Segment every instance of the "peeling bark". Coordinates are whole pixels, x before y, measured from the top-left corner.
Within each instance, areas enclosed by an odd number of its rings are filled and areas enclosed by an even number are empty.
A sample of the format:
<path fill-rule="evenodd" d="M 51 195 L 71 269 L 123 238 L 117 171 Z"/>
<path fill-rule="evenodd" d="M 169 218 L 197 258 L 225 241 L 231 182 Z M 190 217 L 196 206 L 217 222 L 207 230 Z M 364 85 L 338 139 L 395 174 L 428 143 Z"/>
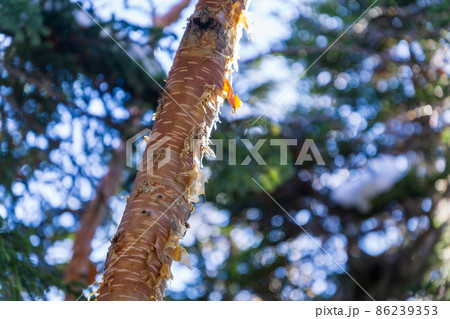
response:
<path fill-rule="evenodd" d="M 95 265 L 90 261 L 89 256 L 92 250 L 91 243 L 97 228 L 104 220 L 107 212 L 107 200 L 114 195 L 120 185 L 124 167 L 123 163 L 125 159 L 125 146 L 123 142 L 113 154 L 113 159 L 109 167 L 108 173 L 104 176 L 97 188 L 96 197 L 89 202 L 85 211 L 82 217 L 80 227 L 76 234 L 76 238 L 73 247 L 73 256 L 69 263 L 66 267 L 64 277 L 64 282 L 69 285 L 70 292 L 66 294 L 66 300 L 75 300 L 82 292 L 82 288 L 94 282 L 97 271 Z"/>
<path fill-rule="evenodd" d="M 188 264 L 188 253 L 178 244 L 188 228 L 187 221 L 193 210 L 193 205 L 204 192 L 204 183 L 206 179 L 200 168 L 203 155 L 214 154 L 208 145 L 211 131 L 218 118 L 220 108 L 228 92 L 224 92 L 226 81 L 230 81 L 239 39 L 242 33 L 242 26 L 246 26 L 245 10 L 249 0 L 200 0 L 190 19 L 167 80 L 166 91 L 160 98 L 155 124 L 121 222 L 108 253 L 103 280 L 98 291 L 98 300 L 162 300 L 167 283 L 172 277 L 170 269 L 173 260 Z M 161 166 L 168 157 L 170 161 Z"/>

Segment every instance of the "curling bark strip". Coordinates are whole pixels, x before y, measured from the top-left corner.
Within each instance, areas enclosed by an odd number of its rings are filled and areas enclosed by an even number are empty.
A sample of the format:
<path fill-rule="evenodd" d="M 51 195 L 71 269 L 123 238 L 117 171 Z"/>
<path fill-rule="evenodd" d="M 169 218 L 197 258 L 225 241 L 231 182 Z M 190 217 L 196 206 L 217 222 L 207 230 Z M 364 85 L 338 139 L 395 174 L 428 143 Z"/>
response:
<path fill-rule="evenodd" d="M 248 26 L 245 9 L 251 0 L 199 0 L 194 13 L 190 18 L 167 81 L 166 92 L 160 96 L 153 132 L 148 142 L 139 171 L 137 175 L 119 228 L 111 243 L 106 261 L 103 279 L 98 291 L 98 300 L 162 300 L 168 279 L 173 278 L 170 269 L 173 260 L 182 262 L 190 267 L 188 253 L 178 244 L 189 226 L 187 221 L 193 211 L 193 204 L 204 191 L 205 177 L 201 169 L 203 155 L 214 155 L 209 146 L 209 137 L 212 129 L 217 120 L 224 98 L 235 95 L 230 90 L 231 75 L 237 54 L 239 40 L 242 34 L 242 26 Z M 171 161 L 163 165 L 157 165 L 169 155 Z M 179 105 L 188 110 L 192 119 L 181 110 Z M 157 141 L 169 137 L 163 146 Z M 231 105 L 235 108 L 239 105 Z"/>

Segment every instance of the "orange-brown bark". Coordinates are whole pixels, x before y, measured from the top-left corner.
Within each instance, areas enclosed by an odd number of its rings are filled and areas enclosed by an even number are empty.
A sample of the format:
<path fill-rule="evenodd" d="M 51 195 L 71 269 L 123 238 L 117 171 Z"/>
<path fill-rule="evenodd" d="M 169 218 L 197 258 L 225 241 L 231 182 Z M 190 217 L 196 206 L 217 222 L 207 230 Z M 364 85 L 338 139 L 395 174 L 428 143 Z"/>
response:
<path fill-rule="evenodd" d="M 200 0 L 189 22 L 168 77 L 166 89 L 160 100 L 155 124 L 121 222 L 108 253 L 103 281 L 98 291 L 98 300 L 162 300 L 168 279 L 172 278 L 170 268 L 173 260 L 188 263 L 186 251 L 178 245 L 188 226 L 187 221 L 193 209 L 192 202 L 196 202 L 203 191 L 204 175 L 200 170 L 203 153 L 212 153 L 208 145 L 209 135 L 218 117 L 220 107 L 226 94 L 223 92 L 226 79 L 231 80 L 231 72 L 236 46 L 241 33 L 242 15 L 249 0 Z M 161 166 L 169 156 L 171 161 Z"/>
<path fill-rule="evenodd" d="M 123 142 L 113 154 L 113 160 L 110 164 L 108 172 L 103 178 L 97 188 L 96 195 L 88 204 L 82 216 L 79 229 L 76 234 L 76 238 L 73 247 L 73 256 L 65 270 L 64 281 L 68 284 L 71 291 L 66 294 L 66 300 L 74 300 L 79 297 L 84 287 L 95 281 L 95 277 L 97 273 L 95 265 L 90 261 L 89 256 L 92 250 L 91 243 L 97 228 L 104 220 L 107 212 L 107 202 L 110 197 L 114 195 L 120 185 L 124 167 L 123 163 L 125 159 L 125 146 Z"/>

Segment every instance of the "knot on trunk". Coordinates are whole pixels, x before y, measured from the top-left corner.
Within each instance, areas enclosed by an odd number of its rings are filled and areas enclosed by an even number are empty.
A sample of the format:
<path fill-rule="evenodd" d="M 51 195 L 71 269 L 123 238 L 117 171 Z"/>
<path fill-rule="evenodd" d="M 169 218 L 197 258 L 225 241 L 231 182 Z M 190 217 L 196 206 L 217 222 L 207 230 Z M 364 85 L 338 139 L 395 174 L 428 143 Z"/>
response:
<path fill-rule="evenodd" d="M 205 30 L 206 29 L 213 23 L 214 19 L 209 11 L 207 7 L 199 13 L 198 17 L 194 17 L 193 20 L 193 21 L 201 30 Z"/>

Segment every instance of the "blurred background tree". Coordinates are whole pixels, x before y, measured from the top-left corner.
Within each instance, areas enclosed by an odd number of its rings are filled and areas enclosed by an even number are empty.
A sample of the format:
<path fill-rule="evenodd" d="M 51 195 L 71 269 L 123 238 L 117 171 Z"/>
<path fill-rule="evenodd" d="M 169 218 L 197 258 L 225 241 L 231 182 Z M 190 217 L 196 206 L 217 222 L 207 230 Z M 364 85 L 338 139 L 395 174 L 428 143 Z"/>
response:
<path fill-rule="evenodd" d="M 194 271 L 174 264 L 174 278 L 167 292 L 167 300 L 363 300 L 371 298 L 354 282 L 358 282 L 374 299 L 449 299 L 450 235 L 448 224 L 450 216 L 450 107 L 449 88 L 450 62 L 449 4 L 439 0 L 400 1 L 258 0 L 251 7 L 255 25 L 254 43 L 245 38 L 241 44 L 240 71 L 234 86 L 246 104 L 234 117 L 226 106 L 213 138 L 225 140 L 224 160 L 204 162 L 209 181 L 204 202 L 198 205 L 183 243 L 190 255 Z M 123 142 L 150 125 L 159 94 L 159 86 L 109 37 L 108 33 L 162 86 L 194 1 L 83 1 L 79 3 L 101 24 L 103 31 L 76 4 L 66 0 L 3 0 L 0 7 L 0 298 L 6 300 L 72 299 L 101 275 L 110 238 L 114 234 L 136 171 L 126 167 L 121 148 Z M 299 141 L 297 146 L 289 146 L 288 165 L 280 165 L 279 149 L 265 144 L 260 151 L 268 166 L 240 165 L 249 154 L 241 140 L 245 137 L 255 144 L 258 138 L 291 138 Z M 326 163 L 323 167 L 308 161 L 300 166 L 294 164 L 305 139 L 313 139 Z M 228 139 L 237 140 L 237 165 L 228 165 Z M 262 191 L 252 178 L 271 194 L 293 219 Z M 95 285 L 84 291 L 82 299 L 96 289 Z M 76 238 L 90 239 L 73 247 Z"/>

